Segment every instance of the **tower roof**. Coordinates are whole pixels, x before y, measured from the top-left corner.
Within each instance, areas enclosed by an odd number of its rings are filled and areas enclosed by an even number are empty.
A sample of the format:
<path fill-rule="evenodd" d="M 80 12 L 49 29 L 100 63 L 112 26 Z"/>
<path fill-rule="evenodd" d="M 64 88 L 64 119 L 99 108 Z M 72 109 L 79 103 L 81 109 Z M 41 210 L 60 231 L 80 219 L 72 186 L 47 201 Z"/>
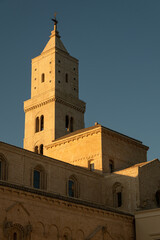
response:
<path fill-rule="evenodd" d="M 60 36 L 58 31 L 57 30 L 57 20 L 54 25 L 54 30 L 51 32 L 50 39 L 42 52 L 43 53 L 50 50 L 55 48 L 67 53 L 69 52 L 67 50 L 60 39 Z M 54 18 L 53 20 L 55 21 Z"/>

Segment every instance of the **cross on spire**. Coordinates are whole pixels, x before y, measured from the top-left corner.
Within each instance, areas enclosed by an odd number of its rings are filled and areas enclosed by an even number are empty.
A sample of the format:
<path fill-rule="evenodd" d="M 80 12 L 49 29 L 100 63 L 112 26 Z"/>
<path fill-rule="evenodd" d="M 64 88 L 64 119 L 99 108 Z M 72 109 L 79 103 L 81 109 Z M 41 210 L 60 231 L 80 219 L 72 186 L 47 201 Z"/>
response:
<path fill-rule="evenodd" d="M 52 19 L 50 19 L 54 22 L 55 30 L 58 23 L 57 19 L 56 18 L 57 13 L 55 11 L 54 16 L 54 18 Z"/>

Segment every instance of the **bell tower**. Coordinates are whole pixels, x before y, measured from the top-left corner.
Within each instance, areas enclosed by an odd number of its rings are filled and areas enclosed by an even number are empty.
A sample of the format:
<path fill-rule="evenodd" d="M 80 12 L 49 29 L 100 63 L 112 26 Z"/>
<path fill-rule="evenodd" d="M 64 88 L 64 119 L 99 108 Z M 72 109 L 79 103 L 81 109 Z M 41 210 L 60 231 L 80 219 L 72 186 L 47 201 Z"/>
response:
<path fill-rule="evenodd" d="M 64 46 L 60 38 L 59 32 L 57 30 L 57 21 L 55 17 L 54 22 L 54 29 L 51 33 L 50 39 L 40 55 L 32 60 L 31 89 L 31 98 L 24 102 L 25 121 L 25 125 L 24 148 L 28 150 L 43 154 L 45 154 L 45 145 L 51 144 L 56 139 L 76 130 L 84 128 L 84 123 L 85 103 L 79 99 L 78 68 L 78 60 L 70 55 Z"/>

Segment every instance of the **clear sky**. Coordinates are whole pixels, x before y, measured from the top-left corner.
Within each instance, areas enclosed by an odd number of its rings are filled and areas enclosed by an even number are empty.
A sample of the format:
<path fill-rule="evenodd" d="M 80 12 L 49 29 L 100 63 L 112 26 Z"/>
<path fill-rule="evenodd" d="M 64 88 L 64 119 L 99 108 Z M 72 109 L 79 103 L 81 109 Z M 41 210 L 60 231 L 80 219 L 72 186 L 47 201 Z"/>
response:
<path fill-rule="evenodd" d="M 30 99 L 30 91 L 31 59 L 39 55 L 45 46 L 49 38 L 50 33 L 53 28 L 53 22 L 50 21 L 56 11 L 59 22 L 58 27 L 63 43 L 71 55 L 79 59 L 80 91 L 80 98 L 87 103 L 87 110 L 85 116 L 85 127 L 93 126 L 95 121 L 107 127 L 142 141 L 146 145 L 150 147 L 148 154 L 148 161 L 160 157 L 160 99 L 159 95 L 160 91 L 160 0 L 80 0 L 0 0 L 0 68 L 1 72 L 0 77 L 0 140 L 23 148 L 24 122 L 23 101 Z"/>

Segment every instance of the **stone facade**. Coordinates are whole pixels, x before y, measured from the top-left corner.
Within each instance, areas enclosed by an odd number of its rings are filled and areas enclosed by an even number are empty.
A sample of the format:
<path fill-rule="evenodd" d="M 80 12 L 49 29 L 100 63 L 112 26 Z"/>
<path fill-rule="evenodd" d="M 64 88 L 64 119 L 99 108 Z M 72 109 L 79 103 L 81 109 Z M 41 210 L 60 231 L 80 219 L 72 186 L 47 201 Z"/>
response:
<path fill-rule="evenodd" d="M 36 57 L 32 61 L 31 98 L 24 102 L 25 124 L 24 149 L 0 142 L 0 239 L 7 240 L 40 240 L 45 239 L 70 240 L 74 239 L 81 240 L 135 240 L 134 213 L 139 210 L 160 206 L 160 163 L 158 159 L 147 163 L 147 153 L 148 147 L 141 142 L 137 140 L 102 126 L 97 123 L 92 127 L 84 128 L 85 103 L 79 99 L 78 74 L 78 60 L 69 55 L 61 40 L 55 23 L 54 30 L 51 34 L 50 39 L 40 56 Z"/>

